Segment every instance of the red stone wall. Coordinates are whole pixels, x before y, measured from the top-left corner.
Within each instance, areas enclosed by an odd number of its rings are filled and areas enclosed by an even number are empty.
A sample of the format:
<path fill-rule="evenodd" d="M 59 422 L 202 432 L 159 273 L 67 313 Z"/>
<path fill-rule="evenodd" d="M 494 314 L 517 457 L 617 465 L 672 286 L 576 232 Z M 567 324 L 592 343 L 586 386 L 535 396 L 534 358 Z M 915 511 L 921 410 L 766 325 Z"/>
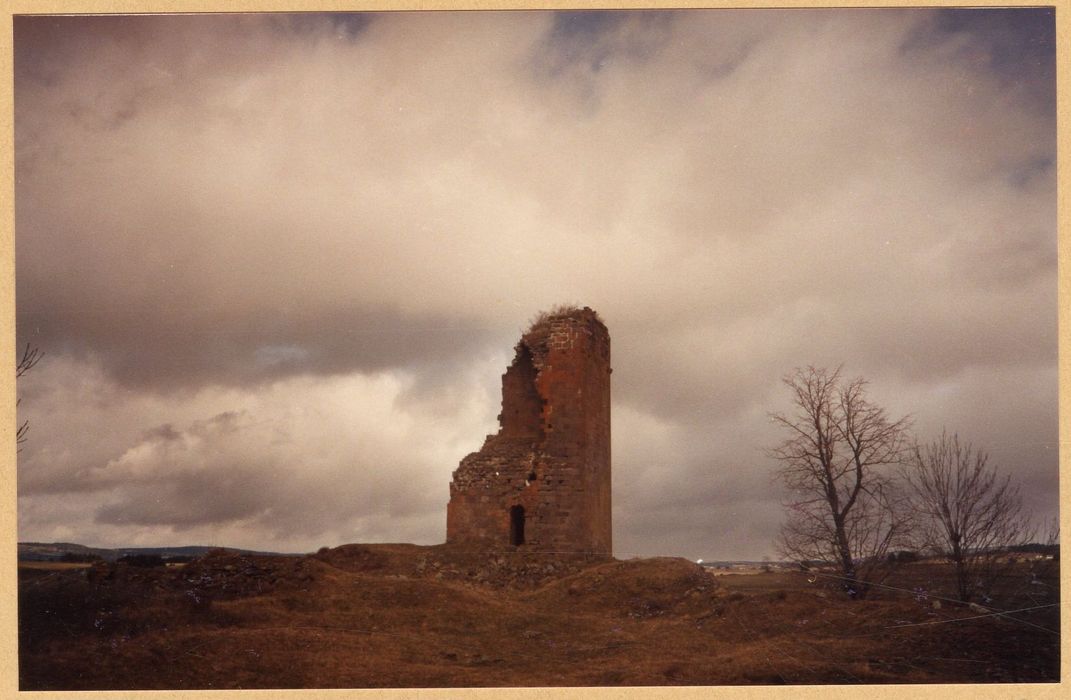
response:
<path fill-rule="evenodd" d="M 609 556 L 612 552 L 610 422 L 610 351 L 608 330 L 590 308 L 546 318 L 522 336 L 515 359 L 503 376 L 503 400 L 499 434 L 488 436 L 482 449 L 465 457 L 453 475 L 447 512 L 447 542 L 490 548 L 511 547 L 510 510 L 516 505 L 524 508 L 524 543 L 517 546 L 540 551 L 583 552 Z"/>

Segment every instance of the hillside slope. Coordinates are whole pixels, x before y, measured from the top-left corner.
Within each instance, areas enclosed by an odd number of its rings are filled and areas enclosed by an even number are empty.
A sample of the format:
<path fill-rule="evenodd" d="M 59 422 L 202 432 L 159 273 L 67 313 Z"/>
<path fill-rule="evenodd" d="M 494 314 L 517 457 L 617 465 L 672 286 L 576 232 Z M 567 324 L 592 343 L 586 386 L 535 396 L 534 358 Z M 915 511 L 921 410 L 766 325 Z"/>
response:
<path fill-rule="evenodd" d="M 1030 625 L 947 605 L 939 609 L 906 595 L 854 602 L 798 573 L 715 577 L 709 571 L 682 559 L 588 561 L 508 552 L 490 554 L 416 545 L 348 545 L 300 558 L 211 553 L 183 567 L 142 568 L 105 562 L 80 570 L 25 570 L 20 583 L 20 686 L 22 690 L 101 689 L 491 686 L 962 682 L 1055 680 L 1058 672 L 1059 637 L 1038 628 L 1056 623 L 1035 614 Z"/>

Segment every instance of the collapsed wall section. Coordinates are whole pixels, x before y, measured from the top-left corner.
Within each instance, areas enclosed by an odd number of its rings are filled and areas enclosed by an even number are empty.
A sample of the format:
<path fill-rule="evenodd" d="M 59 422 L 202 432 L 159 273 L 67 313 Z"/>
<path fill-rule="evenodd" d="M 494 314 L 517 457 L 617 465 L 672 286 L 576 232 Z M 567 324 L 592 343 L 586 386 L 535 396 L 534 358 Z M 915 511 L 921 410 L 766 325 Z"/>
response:
<path fill-rule="evenodd" d="M 447 542 L 483 548 L 525 547 L 532 550 L 610 555 L 612 551 L 610 448 L 610 352 L 608 331 L 595 312 L 586 307 L 551 315 L 534 324 L 516 346 L 516 356 L 502 379 L 502 408 L 499 433 L 488 436 L 481 450 L 464 458 L 453 475 L 447 512 Z"/>

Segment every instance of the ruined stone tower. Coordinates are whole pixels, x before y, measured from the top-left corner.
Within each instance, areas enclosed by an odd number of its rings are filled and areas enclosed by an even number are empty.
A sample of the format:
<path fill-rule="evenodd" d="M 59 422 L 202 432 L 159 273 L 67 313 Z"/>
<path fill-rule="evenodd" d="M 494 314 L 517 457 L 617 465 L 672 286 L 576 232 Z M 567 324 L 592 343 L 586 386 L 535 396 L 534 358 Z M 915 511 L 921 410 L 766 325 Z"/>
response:
<path fill-rule="evenodd" d="M 447 513 L 447 541 L 491 549 L 515 547 L 538 551 L 571 552 L 610 556 L 612 552 L 610 432 L 610 351 L 608 330 L 594 311 L 588 308 L 559 310 L 539 318 L 517 343 L 515 358 L 503 377 L 499 433 L 488 436 L 481 450 L 464 458 L 453 474 Z"/>

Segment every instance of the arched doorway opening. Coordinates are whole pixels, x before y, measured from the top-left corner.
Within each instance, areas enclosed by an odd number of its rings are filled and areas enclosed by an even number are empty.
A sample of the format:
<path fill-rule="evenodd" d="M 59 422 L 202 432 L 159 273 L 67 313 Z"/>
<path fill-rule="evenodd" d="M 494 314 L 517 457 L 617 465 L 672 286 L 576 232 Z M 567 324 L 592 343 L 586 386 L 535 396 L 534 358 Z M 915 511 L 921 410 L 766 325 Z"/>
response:
<path fill-rule="evenodd" d="M 523 506 L 516 505 L 510 508 L 510 544 L 515 546 L 525 544 L 525 539 L 524 527 L 525 523 L 525 512 Z"/>

